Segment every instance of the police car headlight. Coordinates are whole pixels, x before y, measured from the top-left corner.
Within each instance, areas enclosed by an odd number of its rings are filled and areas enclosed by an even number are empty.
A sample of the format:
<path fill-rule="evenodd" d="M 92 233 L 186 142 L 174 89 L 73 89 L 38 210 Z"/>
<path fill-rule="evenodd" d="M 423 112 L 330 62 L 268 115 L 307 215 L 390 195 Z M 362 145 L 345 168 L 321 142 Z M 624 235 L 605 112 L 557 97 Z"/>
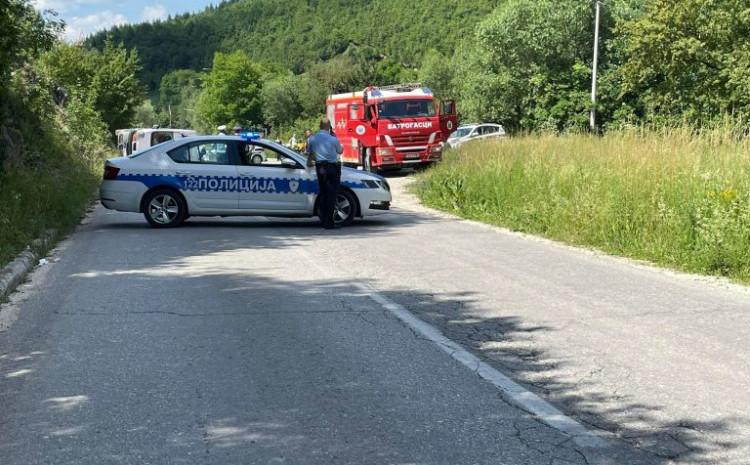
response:
<path fill-rule="evenodd" d="M 379 180 L 375 180 L 365 179 L 366 180 L 362 180 L 362 182 L 367 188 L 371 188 L 375 189 L 380 188 L 387 190 L 385 191 L 390 191 L 390 187 L 387 181 L 378 179 Z"/>

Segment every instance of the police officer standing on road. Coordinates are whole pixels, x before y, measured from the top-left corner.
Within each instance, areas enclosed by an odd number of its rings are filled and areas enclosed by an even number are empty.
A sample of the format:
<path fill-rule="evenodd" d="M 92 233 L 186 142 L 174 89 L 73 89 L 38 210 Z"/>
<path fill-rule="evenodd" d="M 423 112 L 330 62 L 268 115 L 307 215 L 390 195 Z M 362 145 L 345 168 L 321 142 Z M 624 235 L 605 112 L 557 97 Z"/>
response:
<path fill-rule="evenodd" d="M 307 147 L 308 159 L 307 163 L 310 167 L 315 165 L 319 186 L 319 217 L 325 229 L 334 229 L 334 212 L 340 184 L 341 170 L 339 156 L 343 151 L 343 147 L 335 136 L 331 134 L 331 125 L 329 119 L 324 117 L 320 122 L 320 131 L 312 135 L 308 140 Z"/>

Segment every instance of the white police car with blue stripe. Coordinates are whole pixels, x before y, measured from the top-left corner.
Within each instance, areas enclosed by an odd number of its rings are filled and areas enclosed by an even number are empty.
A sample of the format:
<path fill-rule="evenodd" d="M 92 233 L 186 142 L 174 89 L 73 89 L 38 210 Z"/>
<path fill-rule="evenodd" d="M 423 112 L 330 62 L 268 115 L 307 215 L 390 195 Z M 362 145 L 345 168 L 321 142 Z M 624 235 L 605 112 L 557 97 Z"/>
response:
<path fill-rule="evenodd" d="M 312 217 L 317 215 L 318 184 L 315 169 L 306 167 L 306 158 L 301 154 L 251 133 L 240 136 L 199 136 L 170 141 L 126 157 L 107 160 L 100 190 L 101 203 L 107 208 L 120 211 L 143 213 L 147 221 L 154 227 L 172 227 L 180 225 L 188 216 L 245 216 Z M 334 218 L 336 225 L 348 225 L 357 217 L 363 217 L 381 213 L 389 209 L 391 200 L 390 188 L 385 178 L 366 172 L 344 168 Z"/>

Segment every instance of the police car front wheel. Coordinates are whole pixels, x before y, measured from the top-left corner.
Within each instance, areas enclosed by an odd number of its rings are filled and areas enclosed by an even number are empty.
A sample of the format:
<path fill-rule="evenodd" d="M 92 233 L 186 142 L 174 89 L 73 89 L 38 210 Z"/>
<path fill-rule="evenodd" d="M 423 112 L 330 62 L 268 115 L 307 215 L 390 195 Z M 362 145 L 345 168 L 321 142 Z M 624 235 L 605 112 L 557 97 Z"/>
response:
<path fill-rule="evenodd" d="M 338 194 L 334 210 L 334 224 L 341 226 L 346 226 L 352 223 L 356 214 L 356 201 L 353 195 L 349 191 L 341 190 Z"/>
<path fill-rule="evenodd" d="M 180 195 L 169 189 L 158 189 L 148 193 L 144 201 L 144 215 L 149 224 L 154 227 L 165 228 L 178 226 L 186 219 L 187 213 L 187 209 L 184 201 Z"/>

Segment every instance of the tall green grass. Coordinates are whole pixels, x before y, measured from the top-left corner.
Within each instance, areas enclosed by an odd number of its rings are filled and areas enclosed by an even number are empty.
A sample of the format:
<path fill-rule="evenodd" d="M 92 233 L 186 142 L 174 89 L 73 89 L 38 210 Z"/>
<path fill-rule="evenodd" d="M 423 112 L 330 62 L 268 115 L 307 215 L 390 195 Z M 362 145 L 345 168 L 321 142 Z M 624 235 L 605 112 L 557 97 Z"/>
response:
<path fill-rule="evenodd" d="M 469 144 L 459 151 L 448 153 L 442 164 L 422 174 L 417 180 L 416 191 L 425 204 L 473 219 L 573 244 L 593 247 L 613 254 L 642 259 L 686 271 L 725 276 L 750 283 L 750 141 L 730 130 L 692 131 L 684 128 L 659 131 L 635 130 L 613 133 L 600 137 L 585 135 L 532 135 L 493 142 Z"/>
<path fill-rule="evenodd" d="M 0 173 L 0 268 L 9 262 L 13 257 L 46 231 L 53 228 L 63 234 L 73 228 L 79 222 L 99 183 L 103 157 L 103 153 L 98 154 L 94 159 L 85 157 L 73 152 L 66 143 L 50 144 L 49 149 L 37 163 L 12 167 Z"/>

